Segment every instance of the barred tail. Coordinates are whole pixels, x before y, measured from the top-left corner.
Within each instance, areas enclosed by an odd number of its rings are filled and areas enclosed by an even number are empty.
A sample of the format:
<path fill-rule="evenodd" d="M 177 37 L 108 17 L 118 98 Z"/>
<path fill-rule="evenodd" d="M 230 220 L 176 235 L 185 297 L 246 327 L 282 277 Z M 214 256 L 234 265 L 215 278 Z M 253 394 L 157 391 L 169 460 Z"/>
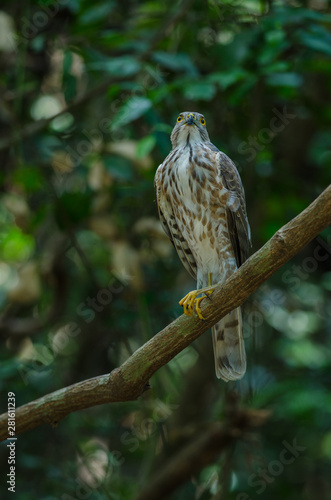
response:
<path fill-rule="evenodd" d="M 244 375 L 246 370 L 246 357 L 242 329 L 242 319 L 241 308 L 239 307 L 232 311 L 213 327 L 212 326 L 213 343 L 215 363 L 216 376 L 226 381 L 241 379 Z"/>

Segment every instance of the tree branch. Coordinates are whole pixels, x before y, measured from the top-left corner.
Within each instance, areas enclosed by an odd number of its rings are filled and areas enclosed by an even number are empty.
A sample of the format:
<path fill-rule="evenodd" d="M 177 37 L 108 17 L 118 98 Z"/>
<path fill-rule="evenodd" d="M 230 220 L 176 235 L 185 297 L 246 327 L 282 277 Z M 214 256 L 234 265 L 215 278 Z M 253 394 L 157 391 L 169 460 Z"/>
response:
<path fill-rule="evenodd" d="M 274 273 L 302 249 L 325 228 L 331 224 L 331 186 L 329 186 L 309 207 L 275 233 L 273 237 L 235 272 L 225 284 L 220 284 L 212 294 L 212 300 L 204 301 L 203 314 L 206 320 L 202 321 L 195 317 L 181 316 L 156 335 L 140 348 L 120 367 L 108 374 L 89 379 L 59 390 L 16 409 L 16 435 L 45 423 L 55 424 L 71 412 L 105 403 L 136 400 L 148 386 L 148 381 L 152 375 L 208 329 L 233 309 L 241 304 Z M 7 414 L 0 415 L 0 440 L 7 439 Z"/>

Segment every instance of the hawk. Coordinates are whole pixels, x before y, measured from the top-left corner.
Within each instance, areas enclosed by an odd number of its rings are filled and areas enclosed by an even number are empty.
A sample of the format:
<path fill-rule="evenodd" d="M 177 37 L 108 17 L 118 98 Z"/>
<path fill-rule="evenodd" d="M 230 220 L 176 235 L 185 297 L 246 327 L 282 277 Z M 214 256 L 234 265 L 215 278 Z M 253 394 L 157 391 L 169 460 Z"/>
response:
<path fill-rule="evenodd" d="M 199 302 L 212 293 L 218 283 L 225 282 L 234 271 L 247 259 L 251 243 L 250 228 L 246 212 L 245 195 L 239 174 L 234 164 L 228 156 L 216 148 L 210 141 L 204 116 L 196 112 L 184 112 L 179 114 L 177 121 L 171 135 L 172 151 L 158 168 L 155 177 L 156 200 L 160 219 L 166 233 L 172 242 L 182 263 L 191 276 L 197 280 L 197 289 L 188 293 L 179 303 L 184 309 L 184 313 L 191 316 L 194 312 L 203 320 Z M 243 338 L 241 310 L 239 306 L 218 322 L 212 329 L 216 376 L 226 381 L 241 379 L 246 371 L 246 358 Z"/>

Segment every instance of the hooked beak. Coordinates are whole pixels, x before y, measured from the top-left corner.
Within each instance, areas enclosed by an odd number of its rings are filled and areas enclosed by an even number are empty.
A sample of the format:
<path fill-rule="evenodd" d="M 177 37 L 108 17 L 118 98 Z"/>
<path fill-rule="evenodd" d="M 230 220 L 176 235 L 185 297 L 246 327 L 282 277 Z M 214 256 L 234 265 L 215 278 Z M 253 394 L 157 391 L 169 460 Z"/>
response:
<path fill-rule="evenodd" d="M 192 114 L 190 114 L 186 120 L 186 122 L 185 123 L 189 125 L 194 125 L 195 123 L 195 116 Z"/>

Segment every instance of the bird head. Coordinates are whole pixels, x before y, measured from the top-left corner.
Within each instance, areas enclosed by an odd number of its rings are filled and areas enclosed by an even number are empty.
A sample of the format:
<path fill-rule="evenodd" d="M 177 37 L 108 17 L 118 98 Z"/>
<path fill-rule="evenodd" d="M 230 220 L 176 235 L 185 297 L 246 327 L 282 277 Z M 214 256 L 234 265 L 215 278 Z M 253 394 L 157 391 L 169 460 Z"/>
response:
<path fill-rule="evenodd" d="M 172 132 L 171 136 L 171 140 L 173 148 L 180 147 L 184 147 L 190 144 L 192 145 L 195 143 L 208 142 L 209 138 L 208 133 L 206 129 L 206 121 L 203 115 L 199 113 L 189 111 L 180 113 L 177 119 L 176 124 Z"/>

